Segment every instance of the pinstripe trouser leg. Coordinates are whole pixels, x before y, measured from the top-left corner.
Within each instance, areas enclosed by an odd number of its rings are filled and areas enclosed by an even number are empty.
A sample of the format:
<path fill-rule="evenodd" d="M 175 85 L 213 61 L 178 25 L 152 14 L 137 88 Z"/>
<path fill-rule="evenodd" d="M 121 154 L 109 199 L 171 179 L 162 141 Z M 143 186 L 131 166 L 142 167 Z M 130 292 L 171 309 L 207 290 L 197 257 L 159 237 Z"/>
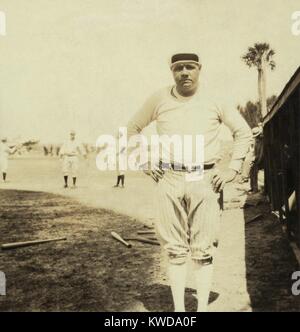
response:
<path fill-rule="evenodd" d="M 156 226 L 159 239 L 163 247 L 167 252 L 171 263 L 177 264 L 181 264 L 185 262 L 190 252 L 193 260 L 211 261 L 215 250 L 215 244 L 218 238 L 218 230 L 221 216 L 220 199 L 220 194 L 215 193 L 210 182 L 210 177 L 211 171 L 207 171 L 202 180 L 194 181 L 186 181 L 185 176 L 185 172 L 166 170 L 163 179 L 158 182 L 157 189 L 157 208 L 159 220 Z"/>

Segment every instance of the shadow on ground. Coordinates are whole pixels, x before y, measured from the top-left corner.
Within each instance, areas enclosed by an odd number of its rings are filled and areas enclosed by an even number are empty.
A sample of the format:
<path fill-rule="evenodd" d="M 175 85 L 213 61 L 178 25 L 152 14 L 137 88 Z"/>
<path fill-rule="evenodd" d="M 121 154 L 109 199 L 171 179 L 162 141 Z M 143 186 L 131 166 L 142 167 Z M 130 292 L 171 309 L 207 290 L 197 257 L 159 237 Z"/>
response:
<path fill-rule="evenodd" d="M 152 284 L 144 289 L 140 297 L 138 300 L 142 302 L 146 310 L 152 312 L 173 312 L 174 310 L 170 286 L 159 284 Z M 196 290 L 187 288 L 185 292 L 185 304 L 187 312 L 195 312 L 197 309 L 197 305 Z M 210 292 L 209 303 L 215 302 L 219 296 L 219 294 L 215 292 Z"/>
<path fill-rule="evenodd" d="M 291 292 L 292 283 L 291 276 L 293 272 L 299 270 L 299 266 L 287 239 L 283 234 L 280 223 L 274 215 L 272 215 L 268 204 L 265 197 L 260 194 L 249 195 L 246 200 L 246 205 L 244 209 L 245 229 L 245 252 L 247 287 L 251 302 L 252 311 L 300 311 L 300 297 L 293 296 Z"/>

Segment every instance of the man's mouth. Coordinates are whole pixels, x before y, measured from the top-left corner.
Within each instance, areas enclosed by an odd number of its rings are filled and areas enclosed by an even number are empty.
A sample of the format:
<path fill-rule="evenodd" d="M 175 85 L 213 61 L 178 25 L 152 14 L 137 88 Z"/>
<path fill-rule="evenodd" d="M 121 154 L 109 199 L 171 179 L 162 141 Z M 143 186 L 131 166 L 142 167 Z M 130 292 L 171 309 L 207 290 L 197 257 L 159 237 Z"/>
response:
<path fill-rule="evenodd" d="M 192 82 L 192 80 L 188 79 L 183 79 L 185 80 L 181 80 L 181 83 L 184 85 L 190 85 Z"/>

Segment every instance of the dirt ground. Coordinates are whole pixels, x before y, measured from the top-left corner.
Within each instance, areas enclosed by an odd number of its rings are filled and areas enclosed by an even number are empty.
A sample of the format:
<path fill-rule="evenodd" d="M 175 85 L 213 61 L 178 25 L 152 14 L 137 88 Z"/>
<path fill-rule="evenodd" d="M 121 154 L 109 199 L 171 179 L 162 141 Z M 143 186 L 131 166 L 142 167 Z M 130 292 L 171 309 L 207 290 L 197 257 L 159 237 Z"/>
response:
<path fill-rule="evenodd" d="M 0 297 L 0 309 L 9 311 L 13 310 L 40 311 L 119 311 L 125 309 L 135 297 L 141 297 L 143 293 L 147 294 L 147 287 L 144 280 L 150 280 L 157 267 L 155 260 L 158 256 L 159 248 L 149 245 L 137 245 L 129 249 L 112 239 L 109 233 L 113 230 L 122 234 L 131 234 L 139 229 L 145 229 L 142 225 L 130 218 L 107 211 L 85 207 L 67 198 L 60 196 L 38 192 L 14 191 L 0 191 L 1 213 L 1 243 L 6 242 L 44 238 L 66 236 L 68 241 L 45 244 L 0 252 L 1 270 L 5 272 L 7 280 L 7 297 Z"/>
<path fill-rule="evenodd" d="M 115 179 L 114 174 L 97 174 L 90 165 L 91 172 L 81 172 L 78 190 L 62 190 L 58 160 L 42 158 L 36 159 L 20 158 L 11 161 L 9 177 L 10 182 L 0 186 L 0 243 L 66 236 L 68 240 L 0 252 L 0 270 L 5 272 L 7 280 L 7 296 L 0 296 L 0 311 L 172 311 L 172 299 L 165 272 L 165 259 L 159 246 L 134 242 L 132 248 L 127 248 L 110 237 L 110 231 L 116 231 L 124 236 L 130 236 L 140 230 L 146 230 L 145 224 L 149 225 L 156 221 L 153 205 L 153 184 L 141 175 L 126 176 L 126 189 L 112 189 Z M 243 191 L 237 190 L 237 185 L 227 186 L 224 196 L 225 201 L 219 249 L 215 261 L 215 272 L 209 307 L 209 311 L 300 311 L 300 298 L 291 294 L 291 274 L 300 268 L 277 220 L 270 212 L 267 204 L 262 198 L 243 195 Z M 194 289 L 190 273 L 186 297 L 186 310 L 196 311 L 196 301 Z M 248 223 L 257 213 L 263 215 L 256 221 Z M 249 203 L 247 208 L 240 208 L 245 202 Z M 252 203 L 261 202 L 255 207 Z"/>

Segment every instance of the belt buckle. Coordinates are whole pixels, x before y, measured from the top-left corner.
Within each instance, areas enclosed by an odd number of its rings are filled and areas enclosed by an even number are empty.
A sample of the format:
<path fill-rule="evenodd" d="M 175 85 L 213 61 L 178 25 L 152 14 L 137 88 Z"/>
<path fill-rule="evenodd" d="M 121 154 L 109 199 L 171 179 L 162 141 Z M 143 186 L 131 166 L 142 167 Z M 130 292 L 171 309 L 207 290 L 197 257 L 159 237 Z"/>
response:
<path fill-rule="evenodd" d="M 169 163 L 164 162 L 160 162 L 159 168 L 163 170 L 169 170 L 171 168 L 171 164 Z"/>
<path fill-rule="evenodd" d="M 186 172 L 191 173 L 193 170 L 193 166 L 191 165 L 184 165 L 184 168 L 188 171 Z"/>
<path fill-rule="evenodd" d="M 188 182 L 193 182 L 202 180 L 203 178 L 204 173 L 200 170 L 202 169 L 198 169 L 193 166 L 188 166 L 190 167 L 186 168 L 185 180 Z"/>

